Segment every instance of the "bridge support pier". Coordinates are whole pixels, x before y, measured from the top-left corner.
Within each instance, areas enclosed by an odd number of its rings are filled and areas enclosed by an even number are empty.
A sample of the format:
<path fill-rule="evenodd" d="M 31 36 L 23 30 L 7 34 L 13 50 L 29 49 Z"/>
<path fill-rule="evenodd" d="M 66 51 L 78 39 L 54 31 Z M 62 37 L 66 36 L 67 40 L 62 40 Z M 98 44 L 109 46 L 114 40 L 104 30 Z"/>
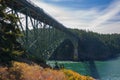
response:
<path fill-rule="evenodd" d="M 78 60 L 78 40 L 75 39 L 73 40 L 72 41 L 74 48 L 73 58 L 75 62 L 76 61 Z"/>
<path fill-rule="evenodd" d="M 74 46 L 74 58 L 73 56 L 74 60 L 78 60 L 78 47 L 76 46 Z"/>

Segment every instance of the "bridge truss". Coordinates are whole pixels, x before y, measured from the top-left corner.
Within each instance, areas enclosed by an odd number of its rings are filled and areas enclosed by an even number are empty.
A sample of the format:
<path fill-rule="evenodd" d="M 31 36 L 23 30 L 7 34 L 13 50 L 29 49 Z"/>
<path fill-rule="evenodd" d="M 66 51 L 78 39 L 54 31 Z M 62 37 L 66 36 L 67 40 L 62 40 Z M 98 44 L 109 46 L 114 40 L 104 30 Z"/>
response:
<path fill-rule="evenodd" d="M 31 2 L 32 1 L 26 0 L 5 0 L 8 7 L 8 13 L 12 13 L 16 15 L 19 19 L 18 24 L 18 26 L 21 30 L 24 35 L 24 37 L 23 37 L 19 40 L 24 47 L 25 48 L 26 48 L 28 53 L 32 56 L 33 55 L 41 59 L 49 59 L 50 56 L 56 48 L 63 40 L 69 36 L 76 39 L 79 38 L 76 35 L 71 32 L 63 25 L 57 21 L 49 15 L 43 11 L 44 10 L 40 8 Z M 62 36 L 58 35 L 61 34 L 62 34 Z"/>

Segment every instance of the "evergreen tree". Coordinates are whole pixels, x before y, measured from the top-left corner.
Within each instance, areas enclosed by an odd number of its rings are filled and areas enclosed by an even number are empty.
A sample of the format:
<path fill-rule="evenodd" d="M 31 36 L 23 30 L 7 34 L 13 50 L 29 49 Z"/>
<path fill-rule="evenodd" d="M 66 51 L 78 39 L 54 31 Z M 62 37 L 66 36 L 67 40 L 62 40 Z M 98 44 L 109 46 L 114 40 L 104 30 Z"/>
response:
<path fill-rule="evenodd" d="M 19 28 L 16 26 L 18 18 L 13 14 L 11 13 L 7 13 L 7 8 L 5 2 L 5 0 L 0 0 L 0 62 L 4 63 L 5 64 L 9 64 L 10 61 L 15 59 L 17 56 L 22 54 L 23 53 L 20 43 L 18 43 L 17 38 L 19 38 L 21 35 Z"/>

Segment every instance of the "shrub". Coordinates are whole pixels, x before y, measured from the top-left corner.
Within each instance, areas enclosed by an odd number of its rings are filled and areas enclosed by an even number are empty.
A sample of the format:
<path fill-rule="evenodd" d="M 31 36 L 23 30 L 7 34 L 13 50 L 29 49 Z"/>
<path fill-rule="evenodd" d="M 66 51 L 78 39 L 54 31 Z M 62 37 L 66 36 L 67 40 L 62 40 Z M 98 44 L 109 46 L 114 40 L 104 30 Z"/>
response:
<path fill-rule="evenodd" d="M 92 77 L 86 76 L 81 75 L 71 70 L 62 69 L 64 70 L 61 70 L 65 73 L 67 80 L 94 80 Z"/>
<path fill-rule="evenodd" d="M 90 77 L 82 76 L 79 74 L 71 70 L 65 70 L 67 69 L 59 70 L 55 70 L 47 68 L 43 68 L 35 64 L 30 65 L 25 63 L 19 62 L 13 62 L 12 65 L 12 67 L 0 67 L 0 80 L 94 80 L 94 79 Z"/>

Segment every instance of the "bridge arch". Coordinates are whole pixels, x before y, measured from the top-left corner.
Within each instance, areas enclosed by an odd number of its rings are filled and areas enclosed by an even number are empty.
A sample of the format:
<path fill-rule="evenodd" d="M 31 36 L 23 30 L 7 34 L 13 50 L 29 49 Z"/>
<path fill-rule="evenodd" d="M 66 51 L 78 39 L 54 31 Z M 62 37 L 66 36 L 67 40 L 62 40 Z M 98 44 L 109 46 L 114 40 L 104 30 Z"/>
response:
<path fill-rule="evenodd" d="M 75 40 L 71 38 L 72 39 L 68 38 L 66 39 L 57 47 L 53 53 L 50 58 L 51 61 L 51 59 L 55 60 L 59 60 L 72 61 L 78 61 L 78 39 L 77 41 L 73 41 Z"/>

